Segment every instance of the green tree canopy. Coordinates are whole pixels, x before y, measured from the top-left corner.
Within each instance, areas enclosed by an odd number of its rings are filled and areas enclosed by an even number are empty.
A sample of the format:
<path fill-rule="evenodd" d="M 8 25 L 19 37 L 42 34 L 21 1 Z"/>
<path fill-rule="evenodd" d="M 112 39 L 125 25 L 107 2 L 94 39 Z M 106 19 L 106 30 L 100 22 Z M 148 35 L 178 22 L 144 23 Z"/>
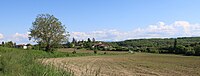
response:
<path fill-rule="evenodd" d="M 34 38 L 35 41 L 41 45 L 41 47 L 44 47 L 44 50 L 50 52 L 48 51 L 53 51 L 54 48 L 58 45 L 62 43 L 67 42 L 69 35 L 69 33 L 65 30 L 66 28 L 57 18 L 52 15 L 48 14 L 39 14 L 36 18 L 34 22 L 32 24 L 32 28 L 30 28 L 30 32 L 32 33 L 28 34 L 32 37 L 30 38 Z"/>
<path fill-rule="evenodd" d="M 93 37 L 92 42 L 95 42 L 95 38 L 94 39 Z"/>
<path fill-rule="evenodd" d="M 92 39 L 88 38 L 88 42 L 91 42 L 91 40 Z"/>
<path fill-rule="evenodd" d="M 76 44 L 77 42 L 75 38 L 73 38 L 72 41 L 73 44 Z"/>

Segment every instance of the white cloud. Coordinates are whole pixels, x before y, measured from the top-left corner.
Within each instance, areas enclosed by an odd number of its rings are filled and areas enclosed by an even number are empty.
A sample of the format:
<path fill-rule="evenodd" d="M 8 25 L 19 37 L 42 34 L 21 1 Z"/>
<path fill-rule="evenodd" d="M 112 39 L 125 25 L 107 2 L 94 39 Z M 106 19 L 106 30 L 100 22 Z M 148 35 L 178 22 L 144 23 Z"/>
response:
<path fill-rule="evenodd" d="M 28 33 L 24 34 L 16 33 L 12 36 L 15 38 L 28 38 Z"/>
<path fill-rule="evenodd" d="M 174 26 L 176 26 L 182 28 L 183 28 L 185 35 L 190 35 L 192 33 L 190 31 L 191 27 L 195 26 L 186 21 L 175 21 Z"/>
<path fill-rule="evenodd" d="M 196 36 L 200 36 L 200 24 L 190 24 L 189 22 L 185 21 L 175 21 L 174 23 L 170 24 L 166 24 L 163 22 L 159 22 L 155 24 L 151 25 L 150 25 L 146 28 L 140 28 L 134 29 L 130 31 L 125 31 L 125 32 L 114 29 L 108 30 L 101 30 L 89 32 L 73 32 L 71 33 L 71 37 L 73 37 L 79 40 L 90 38 L 96 38 L 97 40 L 108 41 L 119 41 L 129 39 L 147 38 L 161 38 L 178 37 L 187 37 Z"/>
<path fill-rule="evenodd" d="M 4 35 L 0 33 L 0 39 L 3 39 L 4 37 Z"/>
<path fill-rule="evenodd" d="M 122 31 L 114 29 L 109 29 L 99 30 L 88 32 L 71 32 L 70 35 L 70 39 L 74 38 L 73 37 L 79 40 L 85 40 L 88 38 L 95 38 L 96 40 L 107 41 L 119 41 L 129 39 L 147 38 L 163 38 L 180 37 L 187 37 L 196 36 L 200 36 L 200 24 L 193 24 L 186 21 L 176 21 L 173 23 L 169 24 L 163 23 L 165 22 L 160 22 L 150 25 L 145 28 L 141 28 L 139 27 L 135 29 L 128 31 Z M 0 35 L 0 40 L 3 39 L 7 39 L 3 41 L 13 41 L 19 44 L 24 43 L 29 43 L 33 42 L 28 40 L 28 36 L 29 32 L 26 33 L 16 33 L 11 36 L 5 36 L 1 34 Z"/>
<path fill-rule="evenodd" d="M 24 44 L 31 43 L 28 39 L 28 32 L 26 33 L 16 33 L 12 35 L 6 35 L 3 40 L 0 41 L 6 41 L 4 42 L 11 41 L 16 42 L 18 44 Z"/>
<path fill-rule="evenodd" d="M 70 35 L 71 39 L 73 36 L 75 39 L 82 40 L 86 40 L 88 38 L 97 38 L 95 39 L 100 40 L 107 41 L 114 40 L 114 41 L 123 39 L 123 36 L 120 35 L 124 35 L 127 33 L 125 32 L 121 32 L 117 30 L 101 30 L 99 31 L 85 32 L 74 32 L 70 33 L 71 37 Z"/>
<path fill-rule="evenodd" d="M 25 33 L 15 33 L 11 38 L 13 42 L 14 40 L 14 42 L 22 44 L 22 43 L 25 44 L 30 42 L 28 38 L 28 36 L 29 32 Z"/>

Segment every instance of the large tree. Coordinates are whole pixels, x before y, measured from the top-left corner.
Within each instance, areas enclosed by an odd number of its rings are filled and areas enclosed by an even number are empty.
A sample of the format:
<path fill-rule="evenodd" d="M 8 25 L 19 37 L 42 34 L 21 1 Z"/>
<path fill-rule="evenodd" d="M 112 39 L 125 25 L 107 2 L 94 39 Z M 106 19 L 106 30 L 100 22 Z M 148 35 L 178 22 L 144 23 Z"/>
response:
<path fill-rule="evenodd" d="M 57 18 L 52 15 L 48 14 L 39 14 L 36 18 L 34 22 L 32 23 L 32 27 L 30 29 L 30 34 L 28 34 L 32 37 L 30 38 L 34 38 L 35 41 L 41 45 L 41 47 L 43 47 L 45 51 L 49 51 L 47 52 L 53 51 L 54 48 L 58 45 L 67 41 L 69 36 L 69 34 L 66 30 L 66 27 L 63 25 L 62 24 Z"/>

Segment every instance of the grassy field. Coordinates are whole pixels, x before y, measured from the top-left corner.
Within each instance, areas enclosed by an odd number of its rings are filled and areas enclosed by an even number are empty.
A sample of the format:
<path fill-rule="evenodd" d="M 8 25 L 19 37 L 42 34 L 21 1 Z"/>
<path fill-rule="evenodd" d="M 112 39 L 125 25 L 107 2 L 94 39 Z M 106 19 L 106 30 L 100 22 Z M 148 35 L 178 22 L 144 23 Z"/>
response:
<path fill-rule="evenodd" d="M 186 56 L 167 54 L 159 54 L 141 53 L 137 53 L 135 54 L 127 54 L 119 55 L 95 56 L 78 57 L 58 58 L 47 58 L 43 60 L 43 63 L 46 64 L 51 64 L 57 67 L 59 67 L 68 71 L 73 71 L 75 75 L 80 76 L 93 76 L 97 75 L 102 76 L 136 76 L 140 75 L 151 76 L 200 76 L 200 64 L 199 66 L 200 61 L 200 57 L 190 56 Z"/>
<path fill-rule="evenodd" d="M 51 53 L 46 52 L 37 50 L 30 50 L 16 49 L 10 48 L 0 47 L 0 76 L 73 76 L 71 75 L 80 76 L 135 76 L 139 75 L 154 76 L 188 76 L 200 76 L 200 57 L 196 56 L 187 56 L 168 54 L 160 54 L 142 53 L 138 53 L 132 54 L 125 52 L 100 51 L 98 51 L 98 54 L 94 54 L 92 50 L 78 49 L 76 54 L 72 54 L 73 49 L 59 49 L 58 51 Z M 106 52 L 106 54 L 103 53 Z"/>
<path fill-rule="evenodd" d="M 87 53 L 79 52 L 75 54 L 73 54 L 70 52 L 64 52 L 56 51 L 52 53 L 44 52 L 46 51 L 36 50 L 28 50 L 18 49 L 12 48 L 0 47 L 0 76 L 69 76 L 73 75 L 73 73 L 72 71 L 68 71 L 58 68 L 57 68 L 50 64 L 44 65 L 42 64 L 41 59 L 48 58 L 54 58 L 71 57 L 89 56 L 95 56 L 104 55 L 103 53 L 95 54 L 91 53 Z M 68 51 L 72 51 L 73 50 L 67 49 Z M 110 54 L 105 54 L 108 55 L 112 55 Z"/>
<path fill-rule="evenodd" d="M 51 65 L 45 65 L 47 66 L 42 65 L 40 61 L 38 61 L 38 59 L 43 58 L 50 58 L 63 57 L 72 56 L 66 53 L 55 52 L 53 53 L 48 53 L 43 51 L 35 50 L 30 50 L 16 49 L 12 48 L 0 47 L 0 76 L 69 76 L 73 74 L 69 72 L 67 72 L 64 70 L 56 68 Z"/>
<path fill-rule="evenodd" d="M 40 59 L 46 58 L 71 57 L 88 56 L 97 55 L 97 56 L 102 54 L 84 53 L 78 53 L 74 54 L 67 52 L 60 52 L 56 51 L 52 53 L 44 52 L 46 51 L 36 50 L 28 50 L 18 49 L 12 48 L 0 47 L 0 76 L 69 76 L 73 75 L 73 72 L 69 72 L 55 67 L 50 64 L 46 65 L 41 64 Z"/>

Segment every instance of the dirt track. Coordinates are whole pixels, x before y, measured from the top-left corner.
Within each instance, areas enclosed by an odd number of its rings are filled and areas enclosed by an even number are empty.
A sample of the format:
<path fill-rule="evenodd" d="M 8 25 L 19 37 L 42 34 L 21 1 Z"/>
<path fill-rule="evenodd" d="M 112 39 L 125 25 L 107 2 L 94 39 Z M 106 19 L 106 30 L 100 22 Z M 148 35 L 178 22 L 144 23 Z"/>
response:
<path fill-rule="evenodd" d="M 57 58 L 45 59 L 44 58 L 43 63 L 47 64 L 50 63 L 56 66 L 64 69 L 68 71 L 71 70 L 73 71 L 76 76 L 96 76 L 94 75 L 103 76 L 173 76 L 193 75 L 199 75 L 199 66 L 194 69 L 190 67 L 185 67 L 184 68 L 184 64 L 178 65 L 180 64 L 170 64 L 174 62 L 172 62 L 164 60 L 156 59 L 155 57 L 155 60 L 150 60 L 153 58 L 147 58 L 143 56 L 140 57 L 131 55 L 127 55 L 123 56 L 97 56 L 79 57 L 61 58 Z M 187 66 L 189 64 L 185 65 Z M 161 66 L 164 65 L 166 66 Z"/>

